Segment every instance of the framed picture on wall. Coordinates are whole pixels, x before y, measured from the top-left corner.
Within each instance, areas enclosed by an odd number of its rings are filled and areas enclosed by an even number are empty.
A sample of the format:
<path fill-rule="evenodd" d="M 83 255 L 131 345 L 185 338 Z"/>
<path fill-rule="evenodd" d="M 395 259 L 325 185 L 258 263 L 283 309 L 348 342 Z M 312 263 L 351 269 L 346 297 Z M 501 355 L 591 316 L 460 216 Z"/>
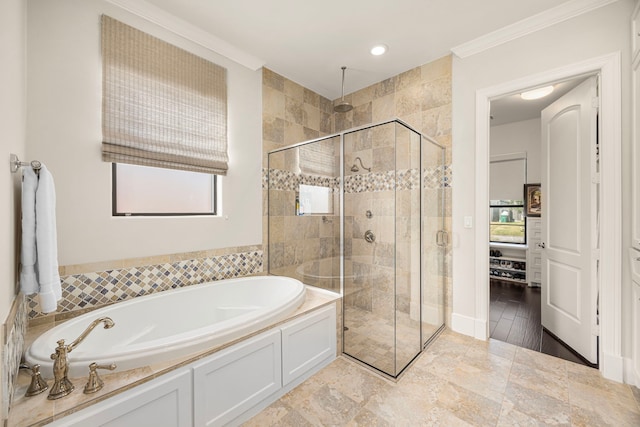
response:
<path fill-rule="evenodd" d="M 541 183 L 535 184 L 524 184 L 525 208 L 525 215 L 528 217 L 541 217 Z"/>

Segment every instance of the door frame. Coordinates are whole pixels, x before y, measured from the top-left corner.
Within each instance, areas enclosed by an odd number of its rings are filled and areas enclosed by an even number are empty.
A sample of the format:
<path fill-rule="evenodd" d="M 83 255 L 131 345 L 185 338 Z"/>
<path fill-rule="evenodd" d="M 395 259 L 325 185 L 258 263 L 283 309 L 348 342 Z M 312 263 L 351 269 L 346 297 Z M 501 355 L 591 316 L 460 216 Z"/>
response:
<path fill-rule="evenodd" d="M 599 205 L 600 225 L 600 237 L 599 348 L 599 369 L 604 377 L 622 382 L 624 360 L 622 356 L 621 329 L 621 240 L 621 122 L 621 66 L 620 51 L 477 90 L 476 95 L 475 207 L 476 227 L 475 233 L 476 315 L 475 338 L 486 340 L 489 336 L 489 278 L 487 272 L 489 261 L 489 216 L 487 205 L 489 198 L 489 161 L 490 103 L 493 99 L 520 92 L 524 89 L 547 84 L 583 75 L 599 74 L 600 119 L 600 201 Z"/>

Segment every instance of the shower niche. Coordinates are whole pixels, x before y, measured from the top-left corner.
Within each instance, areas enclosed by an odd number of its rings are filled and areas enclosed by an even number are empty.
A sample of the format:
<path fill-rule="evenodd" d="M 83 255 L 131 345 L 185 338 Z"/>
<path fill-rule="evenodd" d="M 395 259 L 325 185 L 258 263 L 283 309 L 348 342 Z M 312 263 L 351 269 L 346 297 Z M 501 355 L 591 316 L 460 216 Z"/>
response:
<path fill-rule="evenodd" d="M 304 283 L 343 294 L 343 353 L 393 378 L 397 378 L 444 325 L 444 283 L 443 268 L 445 243 L 443 238 L 445 169 L 443 148 L 401 121 L 393 120 L 379 124 L 345 131 L 338 134 L 269 152 L 268 193 L 268 273 L 298 278 Z"/>

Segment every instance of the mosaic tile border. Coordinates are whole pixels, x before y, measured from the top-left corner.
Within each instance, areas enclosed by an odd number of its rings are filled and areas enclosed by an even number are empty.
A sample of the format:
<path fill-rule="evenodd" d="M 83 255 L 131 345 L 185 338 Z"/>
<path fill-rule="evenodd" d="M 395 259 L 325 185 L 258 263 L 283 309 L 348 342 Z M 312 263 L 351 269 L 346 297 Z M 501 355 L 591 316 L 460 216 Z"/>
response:
<path fill-rule="evenodd" d="M 13 399 L 14 391 L 14 386 L 19 370 L 20 363 L 24 349 L 24 339 L 27 329 L 27 307 L 25 295 L 19 293 L 16 297 L 9 315 L 3 327 L 2 358 L 2 394 L 3 398 L 2 405 L 2 419 L 6 419 Z"/>
<path fill-rule="evenodd" d="M 304 174 L 299 174 L 284 170 L 274 169 L 266 170 L 268 169 L 263 168 L 263 189 L 272 189 L 284 191 L 297 191 L 300 184 L 307 185 L 313 185 L 331 188 L 334 192 L 339 190 L 339 178 Z"/>
<path fill-rule="evenodd" d="M 345 193 L 373 192 L 395 190 L 413 190 L 419 187 L 420 178 L 418 169 L 405 169 L 396 171 L 374 172 L 363 174 L 349 175 L 345 177 Z M 262 186 L 263 190 L 297 191 L 300 184 L 321 186 L 330 188 L 335 192 L 339 191 L 340 178 L 299 174 L 284 170 L 262 168 Z M 452 171 L 450 166 L 443 165 L 431 168 L 424 168 L 423 173 L 423 188 L 428 189 L 448 188 L 452 186 Z"/>
<path fill-rule="evenodd" d="M 190 259 L 167 263 L 116 269 L 62 276 L 62 299 L 59 303 L 57 313 L 65 313 L 88 308 L 93 308 L 161 291 L 213 281 L 245 276 L 263 272 L 263 250 L 245 251 L 209 257 Z M 28 319 L 47 317 L 40 310 L 38 299 L 28 297 Z"/>

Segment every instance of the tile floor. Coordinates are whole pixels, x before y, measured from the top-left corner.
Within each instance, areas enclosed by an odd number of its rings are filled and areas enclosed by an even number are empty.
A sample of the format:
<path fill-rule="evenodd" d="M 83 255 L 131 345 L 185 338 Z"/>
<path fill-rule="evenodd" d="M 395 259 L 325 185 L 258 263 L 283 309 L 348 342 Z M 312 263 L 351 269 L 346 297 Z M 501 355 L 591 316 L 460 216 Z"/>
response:
<path fill-rule="evenodd" d="M 392 309 L 389 317 L 379 314 L 353 307 L 345 307 L 344 314 L 344 326 L 347 328 L 344 333 L 344 353 L 372 366 L 394 377 L 404 369 L 419 352 L 421 348 L 420 323 L 410 319 L 407 313 L 397 312 L 394 318 Z M 426 337 L 431 337 L 440 327 L 423 322 L 423 332 Z"/>
<path fill-rule="evenodd" d="M 640 392 L 637 388 L 602 379 L 597 370 L 493 339 L 484 342 L 445 330 L 415 362 L 397 383 L 387 380 L 347 358 L 342 356 L 247 422 L 245 426 L 514 426 L 543 425 L 640 427 Z"/>

